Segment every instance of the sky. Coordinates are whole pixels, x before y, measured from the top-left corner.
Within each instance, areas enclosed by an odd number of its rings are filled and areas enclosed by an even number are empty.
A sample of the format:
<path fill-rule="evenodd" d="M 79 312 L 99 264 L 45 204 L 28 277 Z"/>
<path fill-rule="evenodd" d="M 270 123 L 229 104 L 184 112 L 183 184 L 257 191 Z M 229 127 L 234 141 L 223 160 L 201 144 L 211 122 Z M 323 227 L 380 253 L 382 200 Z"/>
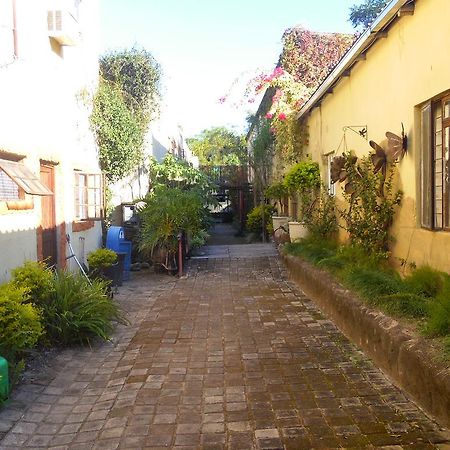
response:
<path fill-rule="evenodd" d="M 353 29 L 348 21 L 349 8 L 359 0 L 127 0 L 101 0 L 100 25 L 100 50 L 102 54 L 111 50 L 129 48 L 135 46 L 142 47 L 151 52 L 162 68 L 162 84 L 163 88 L 162 105 L 163 116 L 182 126 L 185 137 L 191 137 L 212 126 L 224 126 L 240 133 L 245 131 L 247 114 L 255 111 L 258 105 L 248 103 L 242 96 L 248 80 L 258 73 L 270 71 L 274 68 L 281 50 L 281 39 L 284 29 L 299 25 L 315 31 L 352 33 Z M 225 95 L 230 98 L 222 105 L 218 100 Z"/>

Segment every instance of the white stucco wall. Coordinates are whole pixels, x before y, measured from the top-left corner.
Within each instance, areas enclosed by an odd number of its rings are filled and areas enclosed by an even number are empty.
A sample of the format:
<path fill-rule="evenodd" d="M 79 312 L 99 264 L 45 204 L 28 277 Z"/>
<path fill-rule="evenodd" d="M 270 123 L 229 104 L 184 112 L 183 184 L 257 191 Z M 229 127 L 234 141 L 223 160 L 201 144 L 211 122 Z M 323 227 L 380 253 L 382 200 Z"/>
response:
<path fill-rule="evenodd" d="M 85 253 L 95 248 L 101 243 L 101 227 L 98 222 L 89 230 L 73 233 L 71 225 L 74 219 L 74 169 L 92 173 L 99 173 L 96 145 L 89 127 L 90 108 L 88 99 L 96 88 L 98 76 L 98 32 L 99 0 L 81 0 L 79 7 L 79 26 L 80 36 L 76 46 L 61 46 L 54 40 L 49 38 L 47 26 L 47 10 L 53 8 L 52 1 L 16 0 L 17 46 L 18 57 L 14 60 L 13 55 L 0 61 L 0 151 L 26 156 L 22 161 L 39 178 L 40 160 L 54 164 L 55 178 L 55 206 L 57 227 L 65 223 L 66 232 L 72 235 L 74 248 L 78 249 L 79 238 L 85 238 Z M 27 259 L 37 259 L 37 242 L 36 231 L 41 221 L 41 201 L 39 196 L 26 196 L 33 199 L 34 208 L 26 211 L 8 211 L 0 201 L 0 281 L 7 280 L 11 268 L 21 264 Z M 60 1 L 58 8 L 73 5 L 74 1 Z M 59 259 L 64 259 L 63 249 L 58 243 Z M 4 4 L 13 0 L 0 0 Z"/>

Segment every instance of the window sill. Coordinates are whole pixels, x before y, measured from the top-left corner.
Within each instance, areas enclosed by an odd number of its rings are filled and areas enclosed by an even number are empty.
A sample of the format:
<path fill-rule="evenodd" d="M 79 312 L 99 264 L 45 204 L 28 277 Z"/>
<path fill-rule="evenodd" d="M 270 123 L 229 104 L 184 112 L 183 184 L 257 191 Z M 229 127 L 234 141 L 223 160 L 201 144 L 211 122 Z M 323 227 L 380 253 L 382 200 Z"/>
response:
<path fill-rule="evenodd" d="M 73 221 L 72 224 L 72 232 L 80 232 L 88 230 L 94 227 L 94 223 L 95 224 L 93 220 L 85 220 L 81 221 Z"/>

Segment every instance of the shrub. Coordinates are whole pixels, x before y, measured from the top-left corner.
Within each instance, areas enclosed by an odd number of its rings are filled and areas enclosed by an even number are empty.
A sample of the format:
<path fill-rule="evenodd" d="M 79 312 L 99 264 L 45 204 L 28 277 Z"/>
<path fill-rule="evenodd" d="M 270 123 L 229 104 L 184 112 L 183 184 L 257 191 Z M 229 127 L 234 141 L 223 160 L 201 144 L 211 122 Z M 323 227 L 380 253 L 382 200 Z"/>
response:
<path fill-rule="evenodd" d="M 259 205 L 254 208 L 248 213 L 247 218 L 246 226 L 248 231 L 257 234 L 258 236 L 262 236 L 263 230 L 263 219 L 262 215 L 264 210 L 265 226 L 265 230 L 266 236 L 272 234 L 273 232 L 272 214 L 274 214 L 275 210 L 274 206 L 268 205 Z"/>
<path fill-rule="evenodd" d="M 431 300 L 428 313 L 429 317 L 424 330 L 428 336 L 445 336 L 450 335 L 450 281 L 449 277 L 446 277 L 441 291 L 435 299 Z"/>
<path fill-rule="evenodd" d="M 319 197 L 313 200 L 308 207 L 307 203 L 308 203 L 309 196 L 303 198 L 302 204 L 306 206 L 303 210 L 303 221 L 312 235 L 318 238 L 323 238 L 328 239 L 337 231 L 338 225 L 336 214 L 335 201 L 334 197 L 330 195 L 326 187 L 323 187 Z"/>
<path fill-rule="evenodd" d="M 100 248 L 93 251 L 88 254 L 87 259 L 90 272 L 91 271 L 98 271 L 110 267 L 117 262 L 117 253 L 112 250 L 104 248 Z"/>
<path fill-rule="evenodd" d="M 421 318 L 427 315 L 429 304 L 429 300 L 422 296 L 413 293 L 405 292 L 400 292 L 380 297 L 379 301 L 375 302 L 385 310 L 389 314 L 402 316 L 416 318 Z"/>
<path fill-rule="evenodd" d="M 302 161 L 292 166 L 285 176 L 285 183 L 289 192 L 293 193 L 317 189 L 320 187 L 320 171 L 319 166 L 316 162 L 308 161 Z"/>
<path fill-rule="evenodd" d="M 277 201 L 281 209 L 283 206 L 283 198 L 288 194 L 288 190 L 286 184 L 282 181 L 278 181 L 280 182 L 275 182 L 270 185 L 265 189 L 264 194 L 265 198 L 271 200 L 275 201 L 275 206 Z"/>
<path fill-rule="evenodd" d="M 0 354 L 6 358 L 10 363 L 14 363 L 19 356 L 25 351 L 34 347 L 43 333 L 40 311 L 36 307 L 30 303 L 26 303 L 27 299 L 27 292 L 24 288 L 20 288 L 10 283 L 0 286 Z"/>
<path fill-rule="evenodd" d="M 178 235 L 183 231 L 193 237 L 201 236 L 207 226 L 209 216 L 205 207 L 204 197 L 196 190 L 185 191 L 180 188 L 159 185 L 145 199 L 146 206 L 139 213 L 142 220 L 142 225 L 139 240 L 139 248 L 141 252 L 155 258 L 158 253 L 164 254 L 165 266 L 169 269 L 169 262 L 173 259 L 178 247 Z"/>
<path fill-rule="evenodd" d="M 376 268 L 352 266 L 343 273 L 344 282 L 357 291 L 371 303 L 374 304 L 378 303 L 379 297 L 398 293 L 401 289 L 402 285 L 402 281 L 399 275 L 394 271 L 387 271 Z"/>
<path fill-rule="evenodd" d="M 60 270 L 55 277 L 54 283 L 55 289 L 50 303 L 44 312 L 47 332 L 52 343 L 64 345 L 89 343 L 93 337 L 98 337 L 107 340 L 113 328 L 112 321 L 124 323 L 124 320 L 120 313 L 118 305 L 107 296 L 105 283 L 100 280 L 93 280 L 91 285 L 84 276 Z"/>
<path fill-rule="evenodd" d="M 349 234 L 352 243 L 362 247 L 368 254 L 388 252 L 390 238 L 389 231 L 394 219 L 396 206 L 400 205 L 403 193 L 394 189 L 393 182 L 396 165 L 391 163 L 385 173 L 375 173 L 371 158 L 368 156 L 360 159 L 359 164 L 353 155 L 348 153 L 343 156 L 345 163 L 343 168 L 346 175 L 346 183 L 342 191 L 344 198 L 348 204 L 347 208 L 340 211 L 340 216 L 345 220 L 345 228 Z"/>
<path fill-rule="evenodd" d="M 288 243 L 285 247 L 287 252 L 296 256 L 300 256 L 316 264 L 333 257 L 336 255 L 337 245 L 334 241 L 328 240 L 319 240 L 313 236 L 294 243 Z"/>
<path fill-rule="evenodd" d="M 27 261 L 23 265 L 12 270 L 12 278 L 11 282 L 13 286 L 24 289 L 27 293 L 28 298 L 35 304 L 39 306 L 45 305 L 49 300 L 54 289 L 53 282 L 53 272 L 42 263 L 34 261 Z"/>
<path fill-rule="evenodd" d="M 412 274 L 405 278 L 405 288 L 414 293 L 428 297 L 435 297 L 442 290 L 444 282 L 444 274 L 428 266 L 422 266 L 424 267 L 417 268 Z"/>

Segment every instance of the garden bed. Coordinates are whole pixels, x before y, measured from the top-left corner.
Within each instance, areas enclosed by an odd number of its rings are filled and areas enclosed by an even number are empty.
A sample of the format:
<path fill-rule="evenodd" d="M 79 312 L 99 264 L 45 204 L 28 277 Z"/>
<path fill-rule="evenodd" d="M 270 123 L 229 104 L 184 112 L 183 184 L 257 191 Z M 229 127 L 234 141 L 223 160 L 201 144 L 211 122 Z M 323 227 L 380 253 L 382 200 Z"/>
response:
<path fill-rule="evenodd" d="M 450 426 L 450 370 L 427 340 L 398 321 L 364 304 L 358 296 L 338 283 L 329 272 L 318 268 L 298 257 L 282 252 L 282 256 L 287 267 L 290 278 L 299 284 L 304 292 L 311 297 L 345 335 L 362 349 L 383 370 L 422 407 L 442 425 Z"/>

